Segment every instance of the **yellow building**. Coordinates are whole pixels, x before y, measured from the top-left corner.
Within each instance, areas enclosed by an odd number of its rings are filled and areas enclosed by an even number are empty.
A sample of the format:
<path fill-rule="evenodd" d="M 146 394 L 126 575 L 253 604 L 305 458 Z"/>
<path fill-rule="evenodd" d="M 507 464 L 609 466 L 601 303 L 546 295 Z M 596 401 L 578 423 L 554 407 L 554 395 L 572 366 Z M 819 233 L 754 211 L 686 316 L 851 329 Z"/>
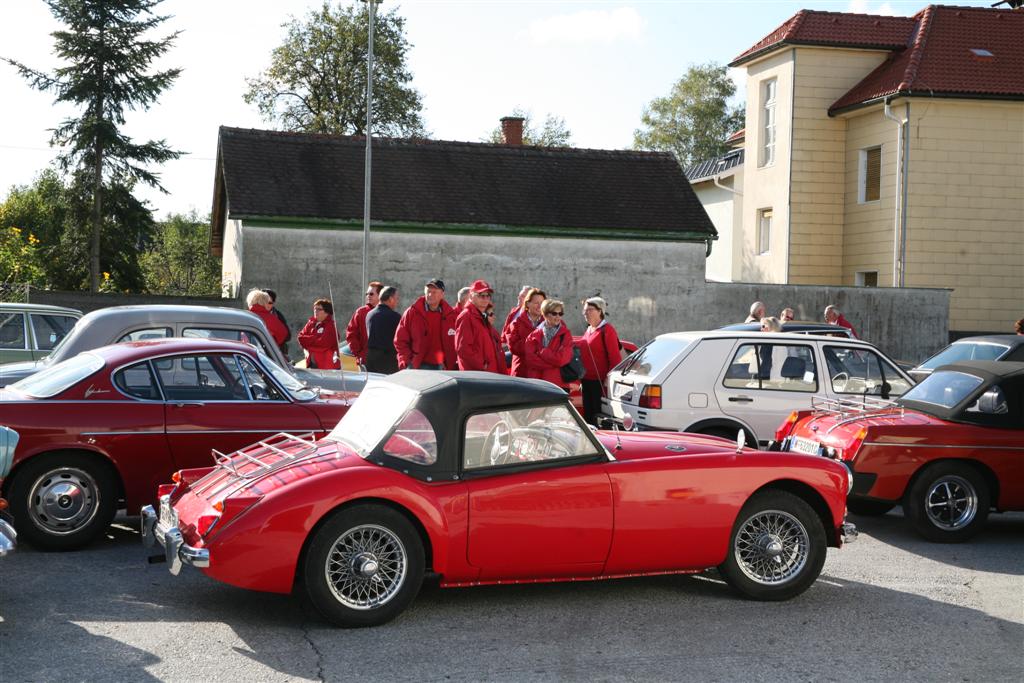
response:
<path fill-rule="evenodd" d="M 746 118 L 743 165 L 730 171 L 729 187 L 739 189 L 727 218 L 732 230 L 728 255 L 720 255 L 708 278 L 770 283 L 951 288 L 950 328 L 955 335 L 985 331 L 1009 332 L 1024 308 L 1024 10 L 929 6 L 911 18 L 803 10 L 735 59 L 730 66 L 747 69 Z M 700 197 L 722 182 L 712 177 L 690 177 Z"/>

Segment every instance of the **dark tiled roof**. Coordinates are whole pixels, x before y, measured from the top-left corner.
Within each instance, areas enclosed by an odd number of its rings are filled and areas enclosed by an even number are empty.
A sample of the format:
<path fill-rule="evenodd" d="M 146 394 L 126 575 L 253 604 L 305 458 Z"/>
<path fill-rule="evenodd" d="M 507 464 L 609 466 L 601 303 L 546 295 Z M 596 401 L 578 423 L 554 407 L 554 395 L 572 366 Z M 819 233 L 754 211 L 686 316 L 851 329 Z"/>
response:
<path fill-rule="evenodd" d="M 830 114 L 895 94 L 933 96 L 995 97 L 1024 100 L 1024 10 L 929 6 L 915 16 L 916 27 L 905 50 L 895 53 L 831 106 Z M 990 51 L 991 57 L 978 56 L 973 50 Z"/>
<path fill-rule="evenodd" d="M 557 148 L 382 138 L 373 140 L 372 218 L 375 222 L 518 226 L 547 228 L 627 230 L 658 234 L 690 233 L 689 239 L 702 241 L 717 234 L 674 157 L 668 153 Z M 219 245 L 225 205 L 231 217 L 309 218 L 350 221 L 362 220 L 365 138 L 276 132 L 220 127 L 214 206 L 214 249 Z"/>
<path fill-rule="evenodd" d="M 716 175 L 739 166 L 743 164 L 744 158 L 744 149 L 736 149 L 718 158 L 702 161 L 690 167 L 686 170 L 686 176 L 692 183 L 711 178 Z"/>
<path fill-rule="evenodd" d="M 801 10 L 750 48 L 736 57 L 729 66 L 737 66 L 785 45 L 797 45 L 891 49 L 905 48 L 916 23 L 914 18 L 806 10 Z"/>

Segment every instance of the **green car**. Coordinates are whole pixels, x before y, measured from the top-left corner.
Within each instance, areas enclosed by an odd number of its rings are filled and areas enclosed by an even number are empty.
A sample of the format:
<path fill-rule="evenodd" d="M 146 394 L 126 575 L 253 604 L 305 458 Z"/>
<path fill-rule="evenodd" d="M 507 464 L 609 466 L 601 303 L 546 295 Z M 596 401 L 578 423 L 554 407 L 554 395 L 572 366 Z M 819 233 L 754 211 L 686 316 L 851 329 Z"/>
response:
<path fill-rule="evenodd" d="M 83 313 L 75 309 L 37 304 L 0 303 L 0 364 L 23 361 L 38 360 L 49 354 L 71 330 Z"/>

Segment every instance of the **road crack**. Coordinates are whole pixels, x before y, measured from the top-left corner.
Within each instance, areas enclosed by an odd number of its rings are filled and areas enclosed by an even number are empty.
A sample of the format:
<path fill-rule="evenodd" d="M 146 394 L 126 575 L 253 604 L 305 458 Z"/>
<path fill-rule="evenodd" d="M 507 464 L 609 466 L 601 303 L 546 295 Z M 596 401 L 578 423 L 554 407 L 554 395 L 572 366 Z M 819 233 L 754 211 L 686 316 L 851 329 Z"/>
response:
<path fill-rule="evenodd" d="M 304 639 L 316 656 L 316 680 L 325 683 L 323 654 L 314 642 L 311 636 L 307 621 L 302 624 L 302 633 Z"/>

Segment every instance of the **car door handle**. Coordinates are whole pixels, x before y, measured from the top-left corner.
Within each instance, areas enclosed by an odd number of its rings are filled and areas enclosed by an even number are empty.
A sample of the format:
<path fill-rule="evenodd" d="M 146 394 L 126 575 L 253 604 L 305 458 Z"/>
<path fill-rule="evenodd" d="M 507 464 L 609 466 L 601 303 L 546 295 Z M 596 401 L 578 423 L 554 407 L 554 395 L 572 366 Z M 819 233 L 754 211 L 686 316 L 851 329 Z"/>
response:
<path fill-rule="evenodd" d="M 205 405 L 203 402 L 174 402 L 175 407 L 181 408 L 188 407 L 201 407 Z"/>
<path fill-rule="evenodd" d="M 749 397 L 743 396 L 732 396 L 727 399 L 731 402 L 746 403 L 753 402 L 754 399 Z"/>

